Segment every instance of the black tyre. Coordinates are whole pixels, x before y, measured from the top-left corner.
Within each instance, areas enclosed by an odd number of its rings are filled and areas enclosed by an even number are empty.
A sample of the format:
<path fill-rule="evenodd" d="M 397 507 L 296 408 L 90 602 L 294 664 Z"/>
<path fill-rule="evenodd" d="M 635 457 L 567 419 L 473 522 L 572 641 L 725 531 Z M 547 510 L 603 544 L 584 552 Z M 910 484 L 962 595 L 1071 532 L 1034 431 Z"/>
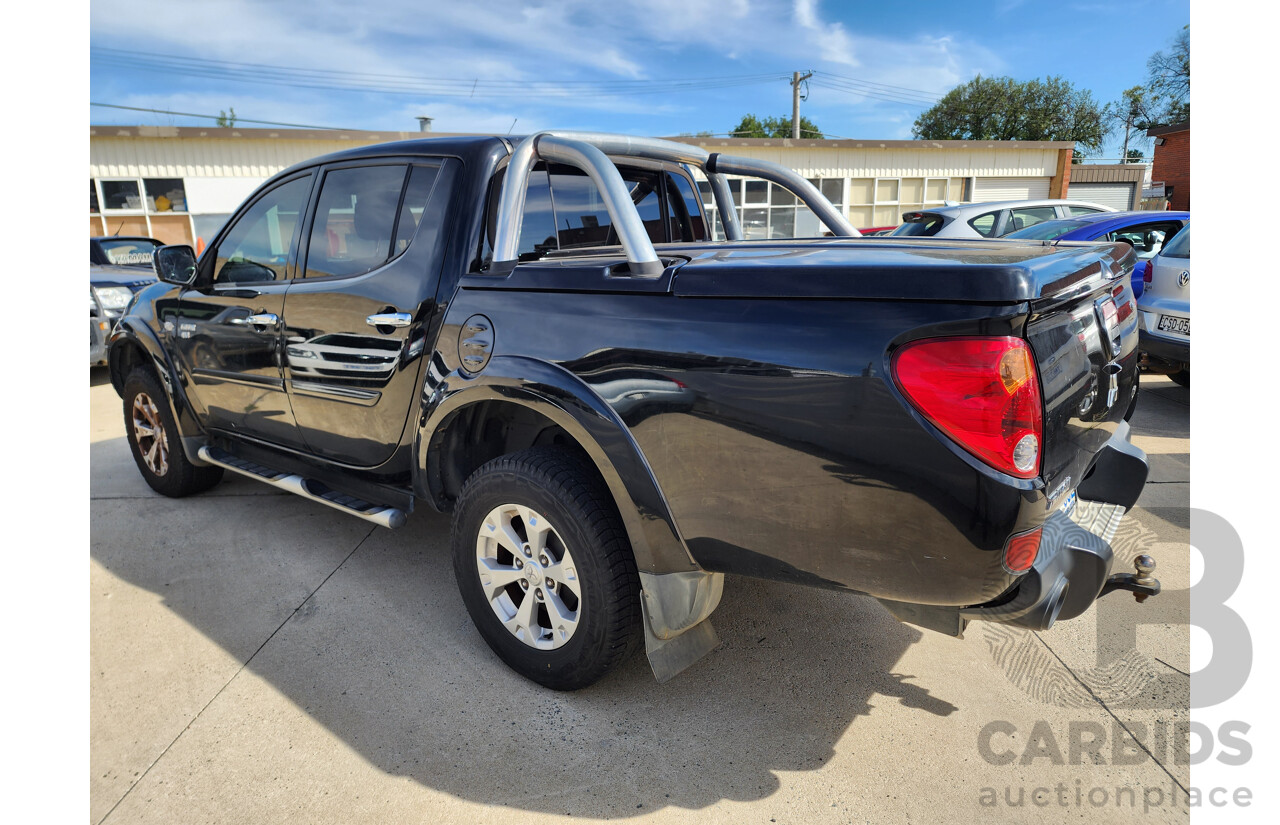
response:
<path fill-rule="evenodd" d="M 1189 388 L 1189 369 L 1183 369 L 1176 372 L 1173 372 L 1169 374 L 1170 379 L 1176 383 L 1184 387 Z"/>
<path fill-rule="evenodd" d="M 125 381 L 123 389 L 123 407 L 127 439 L 135 461 L 144 479 L 153 490 L 166 496 L 182 497 L 210 489 L 222 479 L 223 469 L 219 467 L 198 467 L 188 460 L 178 440 L 180 436 L 172 415 L 165 392 L 156 376 L 148 370 L 141 368 L 134 370 Z"/>
<path fill-rule="evenodd" d="M 464 484 L 453 520 L 452 553 L 460 592 L 475 625 L 487 644 L 509 667 L 535 682 L 556 690 L 576 690 L 594 683 L 636 651 L 641 638 L 638 572 L 626 533 L 609 494 L 597 476 L 573 455 L 554 447 L 536 447 L 495 459 L 480 467 Z"/>

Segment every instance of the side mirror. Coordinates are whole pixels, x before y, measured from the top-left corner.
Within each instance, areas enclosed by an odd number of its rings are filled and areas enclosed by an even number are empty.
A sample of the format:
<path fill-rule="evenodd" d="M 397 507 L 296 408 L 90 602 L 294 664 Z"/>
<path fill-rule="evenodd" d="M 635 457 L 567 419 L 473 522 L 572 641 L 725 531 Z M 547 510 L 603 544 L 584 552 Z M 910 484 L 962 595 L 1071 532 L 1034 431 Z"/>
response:
<path fill-rule="evenodd" d="M 189 245 L 173 245 L 160 247 L 153 253 L 153 268 L 158 278 L 162 281 L 182 286 L 188 286 L 194 281 L 197 273 L 197 261 L 195 251 Z"/>

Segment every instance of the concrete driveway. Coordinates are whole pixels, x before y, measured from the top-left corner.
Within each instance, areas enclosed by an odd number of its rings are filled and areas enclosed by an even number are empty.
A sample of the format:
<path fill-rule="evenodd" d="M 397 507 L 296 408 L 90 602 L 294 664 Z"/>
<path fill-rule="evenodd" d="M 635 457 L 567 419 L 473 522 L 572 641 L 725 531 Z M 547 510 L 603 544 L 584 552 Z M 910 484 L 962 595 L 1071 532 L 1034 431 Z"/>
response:
<path fill-rule="evenodd" d="M 1125 821 L 1186 822 L 1189 772 L 1179 725 L 1189 718 L 1189 392 L 1162 378 L 1146 377 L 1134 424 L 1137 442 L 1151 456 L 1152 478 L 1122 534 L 1126 558 L 1144 549 L 1157 557 L 1165 593 L 1140 606 L 1126 593 L 1109 596 L 1085 616 L 1038 634 L 973 624 L 962 641 L 899 624 L 872 599 L 731 576 L 714 620 L 724 645 L 669 684 L 656 685 L 641 655 L 594 687 L 574 694 L 551 693 L 514 675 L 493 656 L 473 628 L 457 592 L 448 555 L 448 519 L 423 508 L 399 531 L 389 531 L 231 475 L 211 493 L 183 500 L 162 499 L 144 484 L 129 455 L 119 400 L 100 370 L 91 379 L 91 819 L 93 823 L 526 822 L 624 818 L 642 822 L 927 822 Z"/>

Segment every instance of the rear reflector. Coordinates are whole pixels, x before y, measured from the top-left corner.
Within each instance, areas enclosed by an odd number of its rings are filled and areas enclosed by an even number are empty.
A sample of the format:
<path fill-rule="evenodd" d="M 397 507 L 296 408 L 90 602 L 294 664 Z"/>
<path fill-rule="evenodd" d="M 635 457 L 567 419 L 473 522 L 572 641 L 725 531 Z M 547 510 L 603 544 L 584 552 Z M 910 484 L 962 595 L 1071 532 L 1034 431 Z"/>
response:
<path fill-rule="evenodd" d="M 1042 528 L 1037 528 L 1029 532 L 1013 536 L 1007 542 L 1004 551 L 1004 564 L 1007 570 L 1012 573 L 1023 573 L 1030 569 L 1035 561 L 1042 534 Z"/>
<path fill-rule="evenodd" d="M 1023 339 L 1011 337 L 986 338 L 948 338 L 926 339 L 905 345 L 894 355 L 892 369 L 895 381 L 913 407 L 967 451 L 997 470 L 1026 480 L 1038 476 L 1042 437 L 1042 398 L 1031 350 Z"/>

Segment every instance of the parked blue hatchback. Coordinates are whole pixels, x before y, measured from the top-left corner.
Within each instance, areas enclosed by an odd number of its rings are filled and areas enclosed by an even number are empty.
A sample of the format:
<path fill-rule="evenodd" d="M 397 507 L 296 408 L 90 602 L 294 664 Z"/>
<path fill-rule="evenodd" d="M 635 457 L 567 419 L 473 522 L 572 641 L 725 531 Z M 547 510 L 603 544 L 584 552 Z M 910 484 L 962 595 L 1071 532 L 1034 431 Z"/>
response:
<path fill-rule="evenodd" d="M 1002 239 L 1083 241 L 1100 240 L 1129 243 L 1134 247 L 1139 259 L 1132 276 L 1132 286 L 1135 297 L 1141 296 L 1149 271 L 1149 261 L 1159 253 L 1164 244 L 1190 222 L 1190 212 L 1180 211 L 1128 211 L 1099 213 L 1041 222 L 1009 234 Z"/>

